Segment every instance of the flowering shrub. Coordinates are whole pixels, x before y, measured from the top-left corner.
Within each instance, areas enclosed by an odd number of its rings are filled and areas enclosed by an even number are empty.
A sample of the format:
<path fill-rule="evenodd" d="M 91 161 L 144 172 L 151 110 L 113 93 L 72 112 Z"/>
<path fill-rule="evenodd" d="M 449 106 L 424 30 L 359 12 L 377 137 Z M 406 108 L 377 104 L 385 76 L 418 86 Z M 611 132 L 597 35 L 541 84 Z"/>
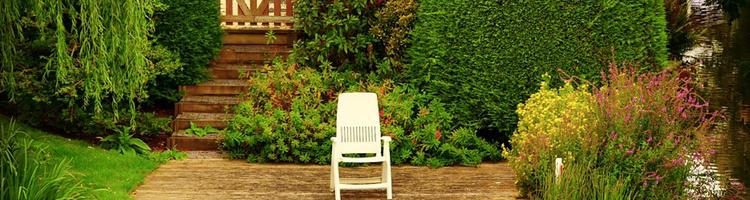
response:
<path fill-rule="evenodd" d="M 525 104 L 519 104 L 517 111 L 519 118 L 518 128 L 511 138 L 512 149 L 505 149 L 503 156 L 507 158 L 516 175 L 517 184 L 523 194 L 534 192 L 544 181 L 549 171 L 554 171 L 551 164 L 557 156 L 569 161 L 591 155 L 596 152 L 595 139 L 591 134 L 599 121 L 594 104 L 594 97 L 587 90 L 585 85 L 576 88 L 570 83 L 566 83 L 561 89 L 548 89 L 548 81 L 542 81 L 540 90 L 529 98 Z"/>
<path fill-rule="evenodd" d="M 567 165 L 587 164 L 592 172 L 604 172 L 628 186 L 627 193 L 634 194 L 636 198 L 653 199 L 671 199 L 683 197 L 688 189 L 703 189 L 702 185 L 694 187 L 687 181 L 693 166 L 707 164 L 713 152 L 702 141 L 711 141 L 710 130 L 719 118 L 720 113 L 709 111 L 708 104 L 695 92 L 694 83 L 688 71 L 681 70 L 639 74 L 635 68 L 621 68 L 610 64 L 609 73 L 602 73 L 603 86 L 590 93 L 582 89 L 574 90 L 568 85 L 556 90 L 550 90 L 544 87 L 524 104 L 519 105 L 519 127 L 511 141 L 514 149 L 504 151 L 517 175 L 517 184 L 525 194 L 541 194 L 541 183 L 552 168 L 554 157 L 563 157 Z"/>
<path fill-rule="evenodd" d="M 259 73 L 249 80 L 253 83 L 244 97 L 249 100 L 240 104 L 235 109 L 236 116 L 229 122 L 222 148 L 228 150 L 232 158 L 244 158 L 251 162 L 289 162 L 325 164 L 330 162 L 331 144 L 329 138 L 335 135 L 336 98 L 339 93 L 347 91 L 368 91 L 378 94 L 381 119 L 381 134 L 392 137 L 391 152 L 393 164 L 408 163 L 419 165 L 441 166 L 454 164 L 473 165 L 479 164 L 483 160 L 498 160 L 501 152 L 493 145 L 476 136 L 473 132 L 463 129 L 452 131 L 450 125 L 453 119 L 442 103 L 436 100 L 429 100 L 401 86 L 394 86 L 391 81 L 370 81 L 354 72 L 316 71 L 310 68 L 299 68 L 295 65 L 280 64 L 266 69 L 267 73 Z"/>
<path fill-rule="evenodd" d="M 622 177 L 630 177 L 636 184 L 632 190 L 639 192 L 641 197 L 647 198 L 670 199 L 684 195 L 686 182 L 691 166 L 709 161 L 708 156 L 714 153 L 702 141 L 710 141 L 710 128 L 714 125 L 719 113 L 709 111 L 708 104 L 696 92 L 689 71 L 685 70 L 640 74 L 633 68 L 619 68 L 612 64 L 608 74 L 603 74 L 602 78 L 606 84 L 601 88 L 594 91 L 599 112 L 604 122 L 597 132 L 601 148 L 597 155 L 597 162 Z"/>

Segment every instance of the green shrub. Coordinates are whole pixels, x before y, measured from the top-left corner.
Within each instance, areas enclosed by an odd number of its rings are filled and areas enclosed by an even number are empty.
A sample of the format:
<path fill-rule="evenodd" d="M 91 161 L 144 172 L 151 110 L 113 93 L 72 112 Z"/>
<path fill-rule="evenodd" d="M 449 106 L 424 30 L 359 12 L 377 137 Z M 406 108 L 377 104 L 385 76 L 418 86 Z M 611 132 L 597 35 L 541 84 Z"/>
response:
<path fill-rule="evenodd" d="M 172 0 L 160 0 L 166 5 L 166 9 L 154 13 L 155 28 L 154 37 L 157 43 L 178 55 L 183 66 L 175 72 L 159 76 L 154 84 L 150 85 L 149 93 L 156 103 L 169 104 L 179 101 L 181 95 L 177 91 L 177 86 L 195 84 L 208 79 L 206 68 L 207 64 L 218 54 L 222 46 L 223 31 L 220 25 L 219 1 Z"/>
<path fill-rule="evenodd" d="M 646 68 L 658 68 L 665 65 L 667 60 L 664 6 L 662 0 L 632 1 L 617 0 L 605 1 L 586 0 L 582 1 L 548 1 L 544 0 L 522 1 L 506 1 L 484 0 L 471 1 L 455 0 L 422 0 L 417 15 L 417 21 L 411 35 L 412 47 L 407 51 L 410 61 L 406 68 L 406 72 L 416 87 L 439 98 L 456 118 L 455 123 L 473 127 L 495 129 L 508 135 L 515 130 L 517 118 L 514 112 L 516 106 L 537 90 L 540 74 L 548 73 L 553 74 L 558 68 L 578 77 L 595 80 L 601 69 L 612 58 L 640 63 Z"/>
<path fill-rule="evenodd" d="M 90 189 L 84 187 L 82 183 L 74 178 L 70 173 L 71 166 L 68 160 L 56 161 L 51 160 L 44 149 L 36 144 L 33 140 L 20 138 L 19 134 L 24 134 L 15 127 L 14 121 L 7 126 L 0 124 L 0 199 L 16 200 L 27 199 L 84 199 L 92 197 Z"/>
<path fill-rule="evenodd" d="M 391 148 L 393 164 L 408 163 L 418 165 L 442 166 L 455 164 L 476 165 L 485 160 L 500 160 L 500 151 L 493 145 L 477 137 L 472 131 L 465 128 L 450 132 L 452 116 L 446 112 L 444 105 L 438 101 L 417 100 L 420 96 L 401 86 L 395 86 L 388 80 L 378 81 L 365 79 L 357 73 L 328 71 L 318 72 L 310 68 L 299 68 L 295 65 L 285 66 L 281 64 L 267 69 L 267 73 L 260 73 L 250 79 L 252 83 L 245 97 L 254 100 L 241 103 L 235 109 L 236 116 L 229 122 L 222 148 L 228 150 L 232 158 L 244 158 L 252 162 L 292 162 L 325 164 L 330 162 L 331 146 L 330 137 L 335 135 L 336 98 L 339 93 L 346 91 L 367 91 L 377 93 L 381 110 L 381 134 L 393 137 Z M 431 102 L 424 105 L 417 102 Z M 371 74 L 368 79 L 374 79 Z"/>
<path fill-rule="evenodd" d="M 321 69 L 331 68 L 344 70 L 371 71 L 376 71 L 379 76 L 388 78 L 398 76 L 403 67 L 404 51 L 410 45 L 409 34 L 416 18 L 417 0 L 391 0 L 387 1 L 375 0 L 359 0 L 337 1 L 326 0 L 322 1 L 295 1 L 295 25 L 301 32 L 299 41 L 294 44 L 294 50 L 291 59 L 303 66 Z"/>
<path fill-rule="evenodd" d="M 369 31 L 373 36 L 380 41 L 375 49 L 382 49 L 386 61 L 378 66 L 378 70 L 380 74 L 387 75 L 397 72 L 401 72 L 403 67 L 403 62 L 407 47 L 411 44 L 409 35 L 413 27 L 416 20 L 416 12 L 418 5 L 417 0 L 388 0 L 380 7 L 375 14 L 374 21 L 371 26 Z"/>
<path fill-rule="evenodd" d="M 375 68 L 376 56 L 372 49 L 376 39 L 368 32 L 375 10 L 373 6 L 373 0 L 360 0 L 338 1 L 325 0 L 327 1 L 295 1 L 294 15 L 296 20 L 295 25 L 297 29 L 301 30 L 300 40 L 294 44 L 294 61 L 304 66 L 327 68 L 334 67 L 348 69 L 360 69 L 369 70 Z"/>
<path fill-rule="evenodd" d="M 721 118 L 719 113 L 710 111 L 707 104 L 696 92 L 688 70 L 667 71 L 639 74 L 635 67 L 620 68 L 610 64 L 609 73 L 603 73 L 603 86 L 590 93 L 584 90 L 573 91 L 568 85 L 552 93 L 544 87 L 524 104 L 519 107 L 519 127 L 512 137 L 511 143 L 514 149 L 504 151 L 516 175 L 518 186 L 525 195 L 541 195 L 548 191 L 543 184 L 551 173 L 554 157 L 564 158 L 566 165 L 588 164 L 590 173 L 605 172 L 610 179 L 621 181 L 627 185 L 626 192 L 639 199 L 665 199 L 698 198 L 685 192 L 692 190 L 701 195 L 718 192 L 706 190 L 712 182 L 698 183 L 690 181 L 688 177 L 698 178 L 707 177 L 714 179 L 714 173 L 696 174 L 689 171 L 696 166 L 707 166 L 712 160 L 713 151 L 708 144 L 714 137 L 711 132 Z"/>

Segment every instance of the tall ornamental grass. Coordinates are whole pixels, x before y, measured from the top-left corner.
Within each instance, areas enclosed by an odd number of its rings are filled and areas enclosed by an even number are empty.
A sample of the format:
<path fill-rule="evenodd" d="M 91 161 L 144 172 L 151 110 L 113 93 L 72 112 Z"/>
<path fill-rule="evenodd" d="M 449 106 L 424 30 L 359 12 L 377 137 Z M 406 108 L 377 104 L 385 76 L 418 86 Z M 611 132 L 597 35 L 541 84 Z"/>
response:
<path fill-rule="evenodd" d="M 43 148 L 38 147 L 33 140 L 20 138 L 21 131 L 15 127 L 15 124 L 11 122 L 8 126 L 0 125 L 0 199 L 6 200 L 45 199 L 86 199 L 90 198 L 91 190 L 85 187 L 68 172 L 71 168 L 67 160 L 57 162 L 53 162 L 49 160 Z"/>

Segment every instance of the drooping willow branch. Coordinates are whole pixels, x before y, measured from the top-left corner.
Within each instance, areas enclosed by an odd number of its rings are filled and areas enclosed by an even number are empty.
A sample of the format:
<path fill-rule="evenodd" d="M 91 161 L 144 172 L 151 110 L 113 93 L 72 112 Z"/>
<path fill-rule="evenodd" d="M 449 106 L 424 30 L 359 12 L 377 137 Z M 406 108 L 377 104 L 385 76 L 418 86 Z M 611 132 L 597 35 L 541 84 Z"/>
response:
<path fill-rule="evenodd" d="M 0 35 L 0 55 L 2 59 L 2 78 L 0 82 L 1 90 L 13 96 L 16 87 L 14 77 L 14 67 L 24 63 L 17 62 L 17 44 L 23 41 L 23 28 L 20 20 L 25 17 L 44 27 L 51 29 L 54 41 L 52 54 L 47 57 L 45 72 L 54 74 L 56 82 L 57 94 L 83 101 L 84 106 L 92 106 L 97 113 L 103 108 L 102 104 L 106 102 L 116 110 L 119 102 L 128 102 L 132 112 L 135 106 L 135 99 L 145 96 L 144 87 L 152 73 L 146 54 L 150 47 L 148 35 L 152 27 L 148 18 L 152 12 L 153 0 L 30 0 L 26 1 L 0 1 L 2 27 Z"/>

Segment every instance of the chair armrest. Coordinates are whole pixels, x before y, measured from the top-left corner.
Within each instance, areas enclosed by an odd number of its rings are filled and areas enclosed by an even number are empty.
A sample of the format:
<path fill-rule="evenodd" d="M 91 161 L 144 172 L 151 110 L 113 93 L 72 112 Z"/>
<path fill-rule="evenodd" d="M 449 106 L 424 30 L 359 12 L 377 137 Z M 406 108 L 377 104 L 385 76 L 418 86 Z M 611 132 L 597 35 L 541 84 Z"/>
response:
<path fill-rule="evenodd" d="M 385 142 L 390 142 L 392 140 L 390 136 L 382 136 L 381 139 L 382 140 Z"/>
<path fill-rule="evenodd" d="M 335 137 L 331 137 L 330 140 L 335 143 L 337 143 L 341 141 L 339 139 Z"/>

